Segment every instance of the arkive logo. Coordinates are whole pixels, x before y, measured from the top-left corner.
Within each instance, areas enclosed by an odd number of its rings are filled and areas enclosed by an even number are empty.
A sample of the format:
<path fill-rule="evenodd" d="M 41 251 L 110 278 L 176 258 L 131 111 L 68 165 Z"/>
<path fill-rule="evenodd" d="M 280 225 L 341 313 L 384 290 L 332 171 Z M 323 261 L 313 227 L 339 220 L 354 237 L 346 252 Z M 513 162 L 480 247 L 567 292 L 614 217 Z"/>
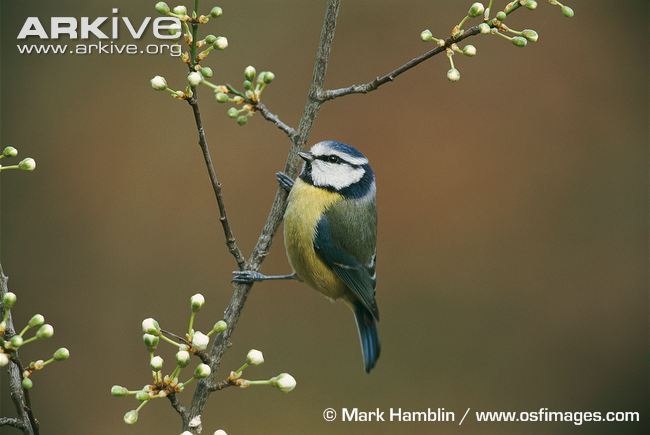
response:
<path fill-rule="evenodd" d="M 32 37 L 36 37 L 42 40 L 57 40 L 63 37 L 73 40 L 87 40 L 93 38 L 101 40 L 116 40 L 123 36 L 129 36 L 136 40 L 141 39 L 146 33 L 151 32 L 156 39 L 169 40 L 180 38 L 181 21 L 177 18 L 171 17 L 158 17 L 154 19 L 146 17 L 140 22 L 134 22 L 127 16 L 116 16 L 119 12 L 119 8 L 112 8 L 113 17 L 97 17 L 93 19 L 89 17 L 51 17 L 46 25 L 37 17 L 28 17 L 24 23 L 17 37 L 18 41 Z"/>

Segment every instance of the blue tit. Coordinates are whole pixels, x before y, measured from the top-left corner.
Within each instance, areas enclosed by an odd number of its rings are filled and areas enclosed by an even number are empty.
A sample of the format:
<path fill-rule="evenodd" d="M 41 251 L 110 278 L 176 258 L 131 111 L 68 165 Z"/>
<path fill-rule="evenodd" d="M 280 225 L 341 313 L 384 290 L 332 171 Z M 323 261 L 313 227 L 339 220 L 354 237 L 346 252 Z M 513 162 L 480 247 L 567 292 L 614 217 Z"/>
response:
<path fill-rule="evenodd" d="M 284 217 L 284 235 L 286 252 L 294 273 L 289 275 L 267 276 L 254 271 L 235 272 L 233 280 L 240 282 L 248 282 L 275 279 L 299 279 L 332 300 L 342 300 L 354 313 L 361 343 L 365 371 L 370 372 L 375 366 L 380 353 L 380 344 L 377 327 L 379 313 L 375 297 L 376 277 L 376 187 L 374 174 L 366 157 L 353 147 L 334 141 L 323 141 L 313 146 L 309 152 L 301 152 L 300 156 L 305 162 L 301 173 L 294 183 L 285 175 L 279 174 L 280 184 L 289 190 L 288 202 Z"/>

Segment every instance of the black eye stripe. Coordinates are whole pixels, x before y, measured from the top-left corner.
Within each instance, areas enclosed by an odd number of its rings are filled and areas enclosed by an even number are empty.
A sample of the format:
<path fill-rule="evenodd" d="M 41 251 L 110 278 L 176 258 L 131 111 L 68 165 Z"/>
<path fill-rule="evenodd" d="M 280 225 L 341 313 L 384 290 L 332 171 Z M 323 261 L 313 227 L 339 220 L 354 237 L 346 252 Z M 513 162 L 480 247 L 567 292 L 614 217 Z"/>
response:
<path fill-rule="evenodd" d="M 341 164 L 339 163 L 345 164 L 354 168 L 358 168 L 364 166 L 351 163 L 345 160 L 339 156 L 337 155 L 318 155 L 320 156 L 315 156 L 315 159 L 323 161 L 330 163 L 332 163 Z"/>

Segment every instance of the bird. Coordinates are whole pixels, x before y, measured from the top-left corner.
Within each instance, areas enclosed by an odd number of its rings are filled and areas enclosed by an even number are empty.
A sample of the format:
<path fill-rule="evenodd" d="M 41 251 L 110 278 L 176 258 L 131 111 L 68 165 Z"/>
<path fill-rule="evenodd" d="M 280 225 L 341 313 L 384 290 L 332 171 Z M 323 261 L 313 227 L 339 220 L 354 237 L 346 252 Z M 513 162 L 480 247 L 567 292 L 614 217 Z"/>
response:
<path fill-rule="evenodd" d="M 284 217 L 284 235 L 286 254 L 294 273 L 283 275 L 265 275 L 256 271 L 233 271 L 233 281 L 248 283 L 258 281 L 289 279 L 300 280 L 332 300 L 342 300 L 354 313 L 360 340 L 365 372 L 369 373 L 376 365 L 381 349 L 378 331 L 379 312 L 376 300 L 376 253 L 377 223 L 375 175 L 366 156 L 352 146 L 332 140 L 327 140 L 314 144 L 308 152 L 298 152 L 304 164 L 298 177 L 294 180 L 282 173 L 277 173 L 279 184 L 289 192 Z"/>

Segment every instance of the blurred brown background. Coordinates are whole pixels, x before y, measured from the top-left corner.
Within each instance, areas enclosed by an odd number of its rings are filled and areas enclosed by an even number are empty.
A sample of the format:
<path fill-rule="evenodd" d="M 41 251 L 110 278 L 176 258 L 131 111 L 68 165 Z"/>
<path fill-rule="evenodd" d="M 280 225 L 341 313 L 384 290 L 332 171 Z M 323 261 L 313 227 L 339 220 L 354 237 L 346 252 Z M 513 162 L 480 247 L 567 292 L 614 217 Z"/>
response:
<path fill-rule="evenodd" d="M 298 388 L 288 396 L 266 387 L 213 394 L 203 421 L 207 433 L 223 427 L 230 434 L 571 434 L 642 434 L 641 424 L 479 424 L 469 419 L 460 430 L 455 424 L 325 423 L 320 415 L 325 407 L 425 409 L 443 407 L 462 416 L 466 408 L 489 410 L 635 410 L 648 418 L 647 175 L 648 81 L 647 2 L 571 1 L 577 16 L 570 21 L 543 1 L 536 12 L 522 10 L 508 20 L 514 28 L 532 27 L 540 32 L 540 42 L 520 50 L 494 37 L 472 38 L 480 53 L 473 59 L 456 57 L 463 78 L 455 85 L 446 81 L 447 61 L 440 55 L 371 95 L 347 97 L 324 106 L 309 142 L 334 138 L 354 145 L 367 153 L 377 173 L 379 189 L 379 297 L 383 353 L 375 372 L 364 375 L 352 314 L 297 282 L 255 285 L 223 370 L 238 367 L 248 348 L 262 349 L 268 362 L 248 374 L 260 378 L 288 370 L 298 379 Z M 173 85 L 183 83 L 186 70 L 176 60 L 163 56 L 19 56 L 15 37 L 27 16 L 110 16 L 112 6 L 135 20 L 153 14 L 153 1 L 2 0 L 2 141 L 37 159 L 37 172 L 2 174 L 2 263 L 20 300 L 15 315 L 21 325 L 37 310 L 57 327 L 53 340 L 26 348 L 24 359 L 39 359 L 63 344 L 71 349 L 72 359 L 36 375 L 33 400 L 45 434 L 115 434 L 178 433 L 179 420 L 166 401 L 148 404 L 135 427 L 123 425 L 122 416 L 135 402 L 109 396 L 112 383 L 138 387 L 149 381 L 147 357 L 140 338 L 140 320 L 153 315 L 167 328 L 179 331 L 186 325 L 188 296 L 200 290 L 208 297 L 197 327 L 208 329 L 227 305 L 233 261 L 226 250 L 188 106 L 149 89 L 148 79 L 163 73 Z M 224 2 L 225 15 L 208 26 L 229 38 L 230 48 L 210 58 L 218 82 L 239 83 L 246 64 L 275 71 L 277 78 L 265 94 L 265 103 L 288 123 L 295 125 L 303 107 L 325 1 Z M 461 17 L 467 3 L 454 1 L 356 1 L 344 1 L 327 81 L 330 88 L 368 80 L 429 48 L 417 37 L 424 27 L 441 36 Z M 262 225 L 276 186 L 273 173 L 283 167 L 288 139 L 259 116 L 240 129 L 203 90 L 206 127 L 240 245 L 249 252 Z M 288 268 L 280 235 L 263 269 L 266 273 L 286 273 Z M 11 411 L 3 372 L 2 411 Z"/>

